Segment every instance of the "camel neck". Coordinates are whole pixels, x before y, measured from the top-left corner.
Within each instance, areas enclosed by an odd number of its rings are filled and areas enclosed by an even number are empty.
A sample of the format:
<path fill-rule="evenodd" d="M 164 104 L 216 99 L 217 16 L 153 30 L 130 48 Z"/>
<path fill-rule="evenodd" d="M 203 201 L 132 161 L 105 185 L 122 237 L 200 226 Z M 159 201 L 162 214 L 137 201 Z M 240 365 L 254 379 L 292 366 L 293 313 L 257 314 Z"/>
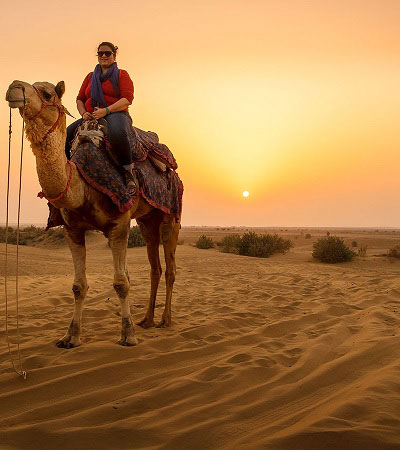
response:
<path fill-rule="evenodd" d="M 64 150 L 65 142 L 65 133 L 60 130 L 49 135 L 39 142 L 32 142 L 32 149 L 36 159 L 36 164 L 38 177 L 42 190 L 47 197 L 52 198 L 56 198 L 65 190 L 70 173 L 70 167 L 67 161 Z M 73 168 L 73 174 L 69 190 L 63 198 L 55 202 L 54 205 L 59 208 L 75 209 L 83 204 L 83 182 L 77 173 L 76 168 Z"/>

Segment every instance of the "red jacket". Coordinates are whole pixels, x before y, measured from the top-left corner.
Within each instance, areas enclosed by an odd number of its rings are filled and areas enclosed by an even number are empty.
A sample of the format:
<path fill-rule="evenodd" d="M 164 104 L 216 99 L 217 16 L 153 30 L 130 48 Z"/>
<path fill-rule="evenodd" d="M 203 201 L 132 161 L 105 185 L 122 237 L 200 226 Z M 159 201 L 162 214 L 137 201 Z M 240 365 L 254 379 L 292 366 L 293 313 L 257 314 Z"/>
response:
<path fill-rule="evenodd" d="M 121 69 L 119 81 L 120 87 L 120 96 L 118 96 L 113 87 L 110 79 L 108 79 L 102 83 L 102 88 L 105 100 L 107 104 L 104 106 L 109 106 L 122 98 L 126 98 L 131 105 L 134 97 L 134 88 L 133 83 L 127 71 Z M 83 102 L 87 111 L 91 113 L 94 109 L 91 104 L 91 99 L 90 94 L 92 71 L 85 78 L 79 92 L 77 99 Z M 124 110 L 128 112 L 128 107 Z"/>

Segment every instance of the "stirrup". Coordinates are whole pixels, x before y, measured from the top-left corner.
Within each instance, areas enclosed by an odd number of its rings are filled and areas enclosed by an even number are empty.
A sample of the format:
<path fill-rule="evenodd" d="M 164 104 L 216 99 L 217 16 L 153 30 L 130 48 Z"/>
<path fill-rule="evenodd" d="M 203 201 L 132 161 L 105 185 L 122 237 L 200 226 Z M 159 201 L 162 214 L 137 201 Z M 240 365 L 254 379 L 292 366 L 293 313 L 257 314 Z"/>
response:
<path fill-rule="evenodd" d="M 136 181 L 134 176 L 132 172 L 132 169 L 127 169 L 129 170 L 124 169 L 124 177 L 125 185 L 129 188 L 136 188 Z"/>

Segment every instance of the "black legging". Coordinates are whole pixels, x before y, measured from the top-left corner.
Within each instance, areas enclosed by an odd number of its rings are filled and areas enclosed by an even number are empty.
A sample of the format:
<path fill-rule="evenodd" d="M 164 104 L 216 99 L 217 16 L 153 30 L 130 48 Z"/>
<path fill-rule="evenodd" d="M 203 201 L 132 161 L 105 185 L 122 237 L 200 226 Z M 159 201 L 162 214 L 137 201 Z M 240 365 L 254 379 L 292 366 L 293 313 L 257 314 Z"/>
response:
<path fill-rule="evenodd" d="M 132 127 L 132 120 L 128 112 L 123 111 L 109 114 L 103 118 L 107 121 L 108 129 L 108 137 L 111 147 L 121 166 L 130 166 L 132 163 L 132 149 L 136 143 L 136 137 Z M 65 152 L 68 159 L 70 159 L 70 151 L 72 142 L 77 128 L 83 121 L 83 119 L 79 119 L 67 127 L 67 134 Z"/>

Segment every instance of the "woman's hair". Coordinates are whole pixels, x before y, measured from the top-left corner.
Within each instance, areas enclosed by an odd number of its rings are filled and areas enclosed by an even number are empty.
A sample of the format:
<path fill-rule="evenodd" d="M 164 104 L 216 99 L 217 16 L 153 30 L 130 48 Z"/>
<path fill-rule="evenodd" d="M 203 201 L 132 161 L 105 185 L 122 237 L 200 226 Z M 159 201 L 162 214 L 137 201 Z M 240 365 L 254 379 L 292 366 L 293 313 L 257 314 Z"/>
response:
<path fill-rule="evenodd" d="M 118 49 L 119 48 L 110 42 L 103 42 L 99 44 L 97 50 L 99 50 L 101 46 L 108 46 L 112 51 L 115 56 L 116 56 Z"/>

